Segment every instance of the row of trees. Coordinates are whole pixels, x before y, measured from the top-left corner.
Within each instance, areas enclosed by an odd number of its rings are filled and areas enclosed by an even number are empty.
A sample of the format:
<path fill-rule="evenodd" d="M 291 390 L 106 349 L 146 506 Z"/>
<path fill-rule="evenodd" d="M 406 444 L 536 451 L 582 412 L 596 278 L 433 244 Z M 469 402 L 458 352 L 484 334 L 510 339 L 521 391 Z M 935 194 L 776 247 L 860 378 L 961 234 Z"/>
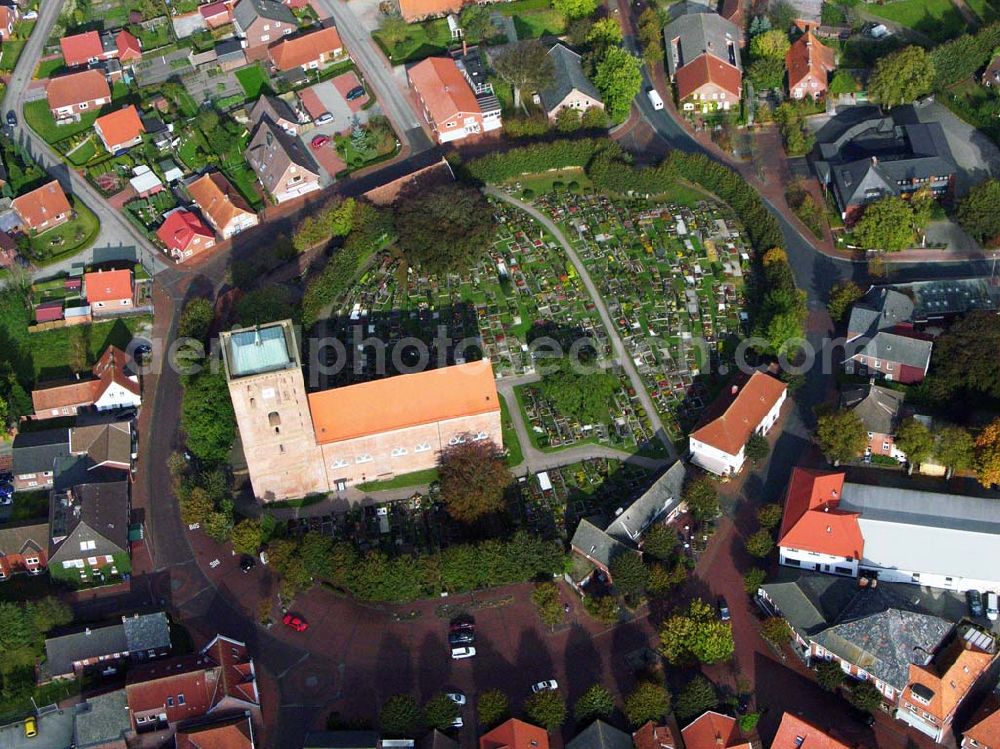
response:
<path fill-rule="evenodd" d="M 357 202 L 351 198 L 346 199 L 336 196 L 326 202 L 319 211 L 307 216 L 298 222 L 291 238 L 296 251 L 302 252 L 332 239 L 347 236 L 353 228 Z"/>
<path fill-rule="evenodd" d="M 778 356 L 791 356 L 797 351 L 804 334 L 804 325 L 807 312 L 805 294 L 796 288 L 794 278 L 785 251 L 776 247 L 763 253 L 759 283 L 755 288 L 755 334 L 767 341 L 768 353 Z"/>
<path fill-rule="evenodd" d="M 268 550 L 270 564 L 282 579 L 282 595 L 288 601 L 317 581 L 324 581 L 363 600 L 401 602 L 439 594 L 443 592 L 455 593 L 522 582 L 563 572 L 567 558 L 558 543 L 544 540 L 524 531 L 519 531 L 508 539 L 492 539 L 473 544 L 457 544 L 425 556 L 390 556 L 378 550 L 360 553 L 348 542 L 335 543 L 331 538 L 315 533 L 307 533 L 300 539 L 283 538 L 271 543 Z"/>
<path fill-rule="evenodd" d="M 1000 211 L 996 210 L 1000 203 L 1000 180 L 988 179 L 971 189 L 967 195 L 958 203 L 956 217 L 963 229 L 982 245 L 990 247 L 1000 246 Z"/>

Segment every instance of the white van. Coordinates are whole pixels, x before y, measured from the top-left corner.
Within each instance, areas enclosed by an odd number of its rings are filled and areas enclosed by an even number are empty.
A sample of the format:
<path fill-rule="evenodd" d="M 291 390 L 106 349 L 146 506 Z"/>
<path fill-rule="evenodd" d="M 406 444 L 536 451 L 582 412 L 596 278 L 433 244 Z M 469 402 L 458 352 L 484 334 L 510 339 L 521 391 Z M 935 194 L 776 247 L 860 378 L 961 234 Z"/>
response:
<path fill-rule="evenodd" d="M 655 111 L 664 109 L 664 103 L 658 92 L 653 88 L 647 89 L 647 96 Z"/>
<path fill-rule="evenodd" d="M 986 616 L 991 621 L 996 621 L 1000 615 L 1000 610 L 998 610 L 998 595 L 994 592 L 989 592 L 986 596 Z"/>

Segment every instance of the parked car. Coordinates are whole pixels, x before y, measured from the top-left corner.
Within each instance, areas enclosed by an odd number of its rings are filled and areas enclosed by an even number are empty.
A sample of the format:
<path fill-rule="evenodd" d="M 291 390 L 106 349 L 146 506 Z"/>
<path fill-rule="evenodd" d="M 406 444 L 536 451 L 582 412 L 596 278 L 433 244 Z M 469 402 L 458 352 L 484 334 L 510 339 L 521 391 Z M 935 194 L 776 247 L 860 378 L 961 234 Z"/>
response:
<path fill-rule="evenodd" d="M 996 621 L 1000 615 L 1000 610 L 998 610 L 998 595 L 994 592 L 988 592 L 986 598 L 986 616 L 991 621 Z"/>
<path fill-rule="evenodd" d="M 287 626 L 298 632 L 303 632 L 308 629 L 309 625 L 305 620 L 298 616 L 288 613 L 283 616 L 283 623 Z"/>
<path fill-rule="evenodd" d="M 37 736 L 37 722 L 35 717 L 31 716 L 26 718 L 24 722 L 24 736 L 27 738 L 32 738 Z"/>
<path fill-rule="evenodd" d="M 317 149 L 322 148 L 326 146 L 331 142 L 331 138 L 329 136 L 320 134 L 321 135 L 317 135 L 312 139 L 310 144 L 312 148 Z"/>
<path fill-rule="evenodd" d="M 333 122 L 334 118 L 332 114 L 326 111 L 314 120 L 314 124 L 319 126 L 327 124 Z"/>
<path fill-rule="evenodd" d="M 452 728 L 461 728 L 464 726 L 464 722 L 462 716 L 458 715 L 450 724 Z"/>
<path fill-rule="evenodd" d="M 466 695 L 460 691 L 456 691 L 452 692 L 446 692 L 445 695 L 457 705 L 461 707 L 462 706 L 466 705 L 467 701 Z"/>
<path fill-rule="evenodd" d="M 974 617 L 980 617 L 984 615 L 983 596 L 977 589 L 971 589 L 966 592 L 966 596 L 969 612 Z"/>
<path fill-rule="evenodd" d="M 464 630 L 473 631 L 475 626 L 474 622 L 471 619 L 463 618 L 461 619 L 456 619 L 451 622 L 449 628 L 451 632 L 463 631 Z"/>
<path fill-rule="evenodd" d="M 473 632 L 469 630 L 461 630 L 449 633 L 448 641 L 452 645 L 465 645 L 473 643 L 475 639 L 475 636 Z"/>
<path fill-rule="evenodd" d="M 244 555 L 241 560 L 240 565 L 241 569 L 244 574 L 248 573 L 254 568 L 256 563 L 254 558 L 248 555 Z"/>
<path fill-rule="evenodd" d="M 558 685 L 555 679 L 549 679 L 537 683 L 532 686 L 532 692 L 537 693 L 548 690 L 554 690 L 558 689 Z"/>
<path fill-rule="evenodd" d="M 347 101 L 352 101 L 360 98 L 365 95 L 365 88 L 360 85 L 355 87 L 348 91 L 345 97 Z"/>
<path fill-rule="evenodd" d="M 476 654 L 476 648 L 471 646 L 467 646 L 463 647 L 458 647 L 452 648 L 451 655 L 452 659 L 465 659 L 474 657 Z"/>
<path fill-rule="evenodd" d="M 18 122 L 16 114 L 14 110 L 7 111 L 6 119 L 7 125 L 11 127 L 16 127 Z"/>
<path fill-rule="evenodd" d="M 720 596 L 717 600 L 717 607 L 721 621 L 729 621 L 731 618 L 731 614 L 726 599 Z"/>

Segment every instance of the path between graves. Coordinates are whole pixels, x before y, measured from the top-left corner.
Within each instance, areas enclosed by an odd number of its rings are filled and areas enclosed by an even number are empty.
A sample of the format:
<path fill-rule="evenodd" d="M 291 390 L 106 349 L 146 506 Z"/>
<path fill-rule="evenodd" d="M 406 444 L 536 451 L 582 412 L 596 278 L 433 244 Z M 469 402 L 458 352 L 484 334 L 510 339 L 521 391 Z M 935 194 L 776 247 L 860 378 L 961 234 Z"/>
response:
<path fill-rule="evenodd" d="M 650 420 L 656 433 L 672 461 L 677 459 L 676 450 L 666 433 L 657 411 L 611 319 L 604 302 L 591 278 L 587 269 L 561 231 L 550 219 L 533 207 L 491 186 L 484 188 L 487 194 L 520 208 L 544 226 L 559 242 L 574 266 L 598 311 L 604 326 L 612 342 L 613 348 Z M 566 457 L 574 450 L 568 450 L 550 454 L 535 451 L 543 462 L 554 459 L 553 466 L 567 463 Z M 507 402 L 516 427 L 519 423 L 523 427 L 515 403 Z M 526 457 L 531 455 L 531 441 L 518 431 Z M 531 463 L 533 470 L 540 470 L 538 461 L 530 457 L 524 462 Z M 611 452 L 620 453 L 610 448 L 605 448 Z"/>

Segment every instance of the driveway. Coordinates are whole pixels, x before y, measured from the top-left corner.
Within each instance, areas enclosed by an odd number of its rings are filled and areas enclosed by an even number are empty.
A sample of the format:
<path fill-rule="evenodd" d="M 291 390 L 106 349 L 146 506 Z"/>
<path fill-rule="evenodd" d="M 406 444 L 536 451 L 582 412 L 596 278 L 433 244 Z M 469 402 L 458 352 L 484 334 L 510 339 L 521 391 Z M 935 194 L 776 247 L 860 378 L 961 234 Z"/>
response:
<path fill-rule="evenodd" d="M 364 125 L 368 120 L 368 109 L 355 112 L 335 85 L 333 81 L 325 81 L 309 87 L 299 92 L 300 98 L 307 112 L 314 120 L 322 114 L 327 113 L 333 115 L 333 122 L 317 127 L 313 132 L 319 132 L 324 134 L 347 133 L 351 130 L 355 118 Z"/>
<path fill-rule="evenodd" d="M 174 76 L 182 76 L 194 70 L 189 61 L 190 49 L 184 48 L 170 52 L 165 55 L 158 55 L 154 57 L 144 57 L 142 61 L 135 66 L 137 79 L 141 87 L 161 83 Z"/>
<path fill-rule="evenodd" d="M 958 197 L 964 196 L 971 187 L 988 178 L 1000 176 L 1000 150 L 990 138 L 958 117 L 943 105 L 936 101 L 922 106 L 913 107 L 920 122 L 940 122 L 954 159 L 960 168 L 956 182 L 956 193 Z"/>

